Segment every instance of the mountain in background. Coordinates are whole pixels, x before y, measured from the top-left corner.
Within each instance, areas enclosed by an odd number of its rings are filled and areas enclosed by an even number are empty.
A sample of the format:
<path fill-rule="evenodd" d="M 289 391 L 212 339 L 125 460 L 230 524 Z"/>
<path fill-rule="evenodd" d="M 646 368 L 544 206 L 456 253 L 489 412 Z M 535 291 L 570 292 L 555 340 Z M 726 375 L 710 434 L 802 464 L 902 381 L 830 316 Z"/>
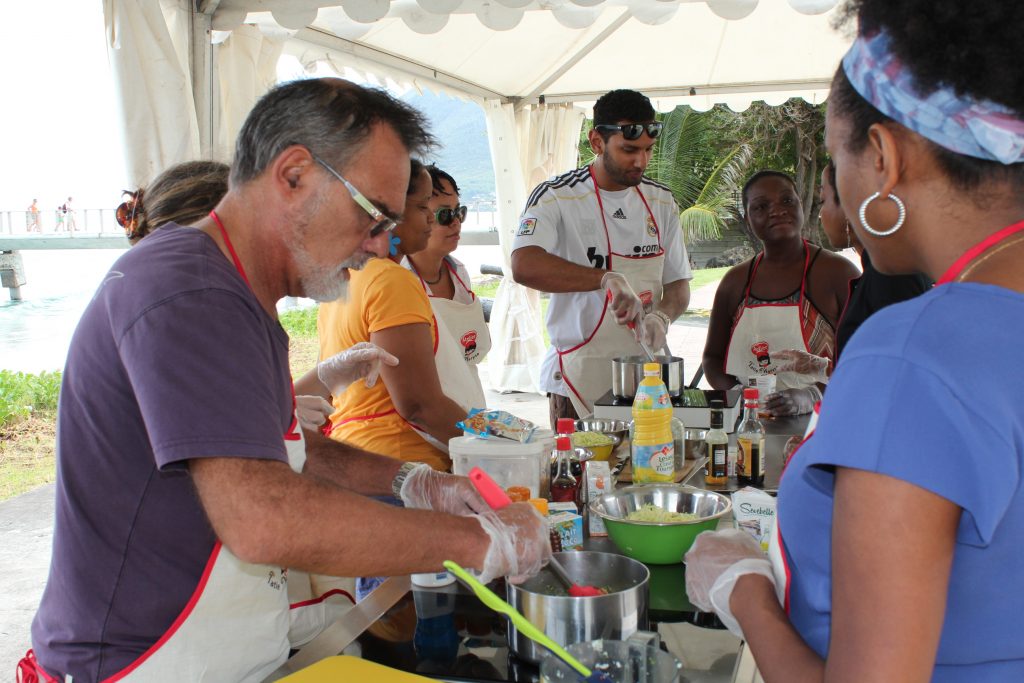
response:
<path fill-rule="evenodd" d="M 433 131 L 440 144 L 432 156 L 423 161 L 433 163 L 453 176 L 460 187 L 462 203 L 470 205 L 495 201 L 495 184 L 484 113 L 477 104 L 446 96 L 426 92 L 422 95 L 414 93 L 407 94 L 402 99 L 426 115 Z"/>

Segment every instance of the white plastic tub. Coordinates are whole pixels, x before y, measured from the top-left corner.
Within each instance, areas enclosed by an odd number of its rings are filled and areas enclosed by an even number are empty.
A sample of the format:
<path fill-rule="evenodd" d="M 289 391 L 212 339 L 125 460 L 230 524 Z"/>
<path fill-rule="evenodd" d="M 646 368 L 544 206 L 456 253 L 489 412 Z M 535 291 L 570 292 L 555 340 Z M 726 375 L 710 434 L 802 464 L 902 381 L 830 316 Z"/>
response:
<path fill-rule="evenodd" d="M 549 487 L 549 465 L 553 440 L 548 430 L 538 430 L 528 444 L 502 438 L 481 439 L 470 436 L 457 437 L 449 440 L 449 451 L 455 474 L 466 475 L 474 466 L 479 467 L 504 488 L 523 486 L 528 488 L 532 498 L 547 497 Z"/>

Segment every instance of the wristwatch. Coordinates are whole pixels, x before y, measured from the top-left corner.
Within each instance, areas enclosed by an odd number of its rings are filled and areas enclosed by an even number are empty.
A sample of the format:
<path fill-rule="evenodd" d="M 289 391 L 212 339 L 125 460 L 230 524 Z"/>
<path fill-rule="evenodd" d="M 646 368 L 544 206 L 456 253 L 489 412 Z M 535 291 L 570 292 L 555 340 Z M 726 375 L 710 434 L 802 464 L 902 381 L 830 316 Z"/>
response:
<path fill-rule="evenodd" d="M 392 491 L 395 498 L 402 501 L 401 491 L 408 474 L 413 470 L 421 466 L 425 466 L 425 463 L 410 461 L 402 464 L 398 470 L 392 482 Z"/>

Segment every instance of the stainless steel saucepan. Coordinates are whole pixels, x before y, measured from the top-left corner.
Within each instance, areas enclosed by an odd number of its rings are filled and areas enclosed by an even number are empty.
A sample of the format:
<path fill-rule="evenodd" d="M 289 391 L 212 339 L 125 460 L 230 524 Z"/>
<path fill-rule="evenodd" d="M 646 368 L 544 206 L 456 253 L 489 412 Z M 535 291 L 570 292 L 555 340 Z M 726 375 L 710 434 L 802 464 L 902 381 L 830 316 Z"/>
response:
<path fill-rule="evenodd" d="M 612 359 L 612 392 L 614 397 L 618 399 L 633 399 L 640 383 L 644 377 L 643 365 L 650 361 L 644 356 L 626 356 Z M 656 362 L 661 364 L 662 379 L 666 386 L 670 396 L 675 397 L 680 395 L 685 387 L 684 358 L 667 355 L 660 355 L 655 357 Z"/>

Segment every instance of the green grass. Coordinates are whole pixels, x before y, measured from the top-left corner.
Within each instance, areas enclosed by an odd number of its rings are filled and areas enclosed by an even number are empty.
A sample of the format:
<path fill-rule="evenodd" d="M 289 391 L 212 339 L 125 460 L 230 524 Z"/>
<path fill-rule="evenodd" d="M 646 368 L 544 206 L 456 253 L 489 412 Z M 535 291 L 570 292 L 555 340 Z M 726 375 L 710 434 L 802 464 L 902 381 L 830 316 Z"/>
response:
<path fill-rule="evenodd" d="M 44 372 L 36 374 L 0 370 L 0 427 L 4 427 L 27 418 L 40 411 L 55 410 L 59 393 L 61 378 L 60 372 Z"/>
<path fill-rule="evenodd" d="M 693 271 L 693 277 L 690 283 L 691 292 L 703 286 L 721 280 L 730 267 L 721 267 L 719 268 L 697 269 Z"/>
<path fill-rule="evenodd" d="M 280 314 L 279 318 L 282 326 L 290 337 L 317 337 L 317 318 L 319 307 L 314 306 L 309 308 L 287 311 Z"/>

